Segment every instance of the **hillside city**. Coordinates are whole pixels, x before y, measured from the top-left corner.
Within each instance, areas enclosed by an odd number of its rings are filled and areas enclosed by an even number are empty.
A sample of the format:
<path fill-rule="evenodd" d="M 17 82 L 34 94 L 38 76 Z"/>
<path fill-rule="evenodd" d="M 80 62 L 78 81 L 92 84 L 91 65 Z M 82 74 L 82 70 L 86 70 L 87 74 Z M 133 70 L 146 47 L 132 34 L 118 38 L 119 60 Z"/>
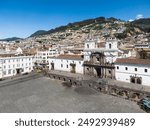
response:
<path fill-rule="evenodd" d="M 65 73 L 74 75 L 81 75 L 77 78 L 84 76 L 88 76 L 96 79 L 96 82 L 94 80 L 92 85 L 94 88 L 94 84 L 99 80 L 96 90 L 100 91 L 104 93 L 115 93 L 124 98 L 130 98 L 131 100 L 138 101 L 145 96 L 150 96 L 150 30 L 149 32 L 150 24 L 146 21 L 150 21 L 150 19 L 139 19 L 132 22 L 120 20 L 120 19 L 99 17 L 100 18 L 86 20 L 81 22 L 71 23 L 65 26 L 59 27 L 55 29 L 47 31 L 39 31 L 33 34 L 29 37 L 24 39 L 18 39 L 14 41 L 4 40 L 0 41 L 0 80 L 9 79 L 19 75 L 25 75 L 34 72 L 43 72 L 51 77 L 55 78 L 62 73 L 64 73 L 62 76 L 64 78 Z M 98 86 L 100 83 L 105 85 L 106 84 L 116 86 L 120 84 L 119 88 L 109 87 L 105 87 L 105 88 Z M 77 82 L 73 81 L 74 85 L 78 84 L 78 79 Z M 111 91 L 108 92 L 107 88 Z M 129 86 L 127 88 L 123 86 Z"/>

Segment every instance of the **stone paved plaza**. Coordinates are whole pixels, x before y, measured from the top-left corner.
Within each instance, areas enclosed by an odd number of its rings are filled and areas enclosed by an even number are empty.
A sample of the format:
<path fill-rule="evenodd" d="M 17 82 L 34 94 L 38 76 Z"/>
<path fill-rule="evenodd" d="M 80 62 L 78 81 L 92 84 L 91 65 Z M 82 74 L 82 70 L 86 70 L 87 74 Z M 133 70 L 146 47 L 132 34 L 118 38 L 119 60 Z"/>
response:
<path fill-rule="evenodd" d="M 83 87 L 74 88 L 68 88 L 62 85 L 62 82 L 57 80 L 52 80 L 46 77 L 42 77 L 34 79 L 6 86 L 0 86 L 0 112 L 3 113 L 15 113 L 13 112 L 22 113 L 55 113 L 70 113 L 74 112 L 77 113 L 92 113 L 97 112 L 95 113 L 112 112 L 120 113 L 123 112 L 136 113 L 143 112 L 135 102 L 130 101 L 116 97 L 99 93 L 92 89 Z"/>

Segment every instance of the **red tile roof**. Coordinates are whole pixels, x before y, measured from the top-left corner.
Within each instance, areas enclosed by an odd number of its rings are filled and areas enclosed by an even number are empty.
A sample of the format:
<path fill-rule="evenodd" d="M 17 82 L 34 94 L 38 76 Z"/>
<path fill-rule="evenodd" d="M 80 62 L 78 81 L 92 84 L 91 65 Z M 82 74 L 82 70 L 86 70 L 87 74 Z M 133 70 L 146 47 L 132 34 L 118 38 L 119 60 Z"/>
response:
<path fill-rule="evenodd" d="M 60 59 L 64 59 L 77 60 L 83 60 L 83 55 L 75 55 L 63 54 L 65 55 L 60 55 L 57 57 L 55 58 Z"/>
<path fill-rule="evenodd" d="M 137 59 L 123 58 L 118 58 L 115 63 L 128 64 L 139 64 L 146 65 L 150 65 L 150 60 L 148 59 Z"/>

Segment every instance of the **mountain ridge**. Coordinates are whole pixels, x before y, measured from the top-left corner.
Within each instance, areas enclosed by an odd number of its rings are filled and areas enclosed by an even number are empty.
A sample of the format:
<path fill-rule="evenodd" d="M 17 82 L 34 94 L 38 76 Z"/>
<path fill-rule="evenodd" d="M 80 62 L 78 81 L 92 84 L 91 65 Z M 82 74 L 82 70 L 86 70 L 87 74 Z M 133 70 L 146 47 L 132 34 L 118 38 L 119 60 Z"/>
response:
<path fill-rule="evenodd" d="M 95 23 L 101 24 L 108 23 L 112 22 L 117 21 L 128 23 L 129 26 L 132 27 L 137 27 L 141 29 L 145 32 L 150 32 L 150 18 L 145 18 L 137 20 L 135 20 L 132 22 L 126 22 L 123 20 L 118 19 L 113 17 L 108 18 L 102 17 L 98 17 L 96 18 L 83 20 L 78 22 L 69 23 L 66 25 L 60 26 L 53 29 L 51 29 L 47 31 L 43 30 L 39 30 L 32 34 L 30 37 L 35 37 L 43 35 L 48 35 L 53 33 L 66 31 L 67 29 L 70 30 L 68 29 L 73 30 L 77 30 L 85 26 L 87 26 L 91 24 L 97 24 Z M 95 29 L 99 29 L 102 27 L 98 26 L 100 27 L 95 27 Z"/>
<path fill-rule="evenodd" d="M 9 41 L 7 42 L 12 41 L 23 40 L 23 38 L 16 37 L 12 37 L 10 38 L 0 39 L 0 41 Z"/>
<path fill-rule="evenodd" d="M 117 20 L 122 21 L 124 20 L 117 19 L 112 17 L 108 18 L 103 17 L 101 16 L 102 17 L 93 18 L 80 21 L 71 23 L 66 24 L 68 25 L 63 25 L 55 28 L 53 29 L 47 30 L 49 31 L 42 30 L 39 30 L 32 34 L 31 35 L 30 37 L 38 36 L 43 35 L 45 35 L 57 32 L 65 31 L 65 30 L 70 28 L 74 30 L 76 30 L 81 27 L 91 24 L 95 22 L 103 23 Z M 42 31 L 44 32 L 42 33 L 41 31 Z M 39 32 L 41 33 L 38 33 Z"/>

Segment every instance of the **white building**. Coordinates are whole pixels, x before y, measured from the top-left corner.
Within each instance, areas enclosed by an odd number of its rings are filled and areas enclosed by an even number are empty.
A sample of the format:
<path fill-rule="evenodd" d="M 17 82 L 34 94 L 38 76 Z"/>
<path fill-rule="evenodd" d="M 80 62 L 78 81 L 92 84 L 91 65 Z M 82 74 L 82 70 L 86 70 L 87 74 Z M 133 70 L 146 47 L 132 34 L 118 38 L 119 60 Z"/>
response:
<path fill-rule="evenodd" d="M 49 60 L 49 70 L 54 70 L 65 71 L 73 73 L 78 73 L 83 74 L 83 59 L 82 55 L 75 55 L 63 54 L 65 55 L 60 55 L 56 57 L 51 57 L 47 60 Z"/>
<path fill-rule="evenodd" d="M 141 48 L 143 49 L 146 48 L 150 48 L 150 43 L 146 43 L 148 44 L 137 44 L 133 46 L 136 48 L 142 49 Z"/>
<path fill-rule="evenodd" d="M 7 77 L 14 76 L 18 74 L 30 73 L 33 69 L 33 60 L 32 56 L 18 56 L 14 57 L 1 57 L 0 60 L 0 79 L 6 78 Z"/>
<path fill-rule="evenodd" d="M 49 50 L 43 51 L 37 51 L 37 53 L 34 58 L 34 62 L 36 62 L 38 64 L 48 64 L 48 58 L 51 57 L 59 55 L 58 54 L 58 50 L 55 48 L 49 48 Z"/>
<path fill-rule="evenodd" d="M 119 57 L 119 53 L 123 54 L 121 53 L 124 53 L 118 49 L 118 40 L 116 39 L 109 38 L 111 39 L 107 39 L 104 48 L 103 46 L 102 48 L 100 44 L 102 43 L 98 43 L 101 41 L 93 40 L 89 40 L 85 42 L 84 51 L 84 60 L 86 61 L 90 61 L 91 57 L 90 57 L 92 53 L 97 52 L 104 53 L 106 60 L 106 62 L 110 63 L 114 63 L 117 58 Z"/>
<path fill-rule="evenodd" d="M 119 52 L 120 53 L 122 54 L 123 52 L 118 49 L 118 40 L 117 39 L 113 39 L 111 38 L 106 40 L 105 48 L 106 50 L 104 54 L 106 57 L 106 61 L 109 63 L 114 63 L 119 56 Z"/>
<path fill-rule="evenodd" d="M 150 60 L 146 59 L 133 59 L 125 58 L 123 59 L 117 59 L 115 65 L 116 70 L 115 73 L 116 80 L 122 81 L 124 82 L 140 84 L 150 86 Z"/>
<path fill-rule="evenodd" d="M 23 54 L 23 51 L 19 46 L 16 50 L 16 55 Z"/>

